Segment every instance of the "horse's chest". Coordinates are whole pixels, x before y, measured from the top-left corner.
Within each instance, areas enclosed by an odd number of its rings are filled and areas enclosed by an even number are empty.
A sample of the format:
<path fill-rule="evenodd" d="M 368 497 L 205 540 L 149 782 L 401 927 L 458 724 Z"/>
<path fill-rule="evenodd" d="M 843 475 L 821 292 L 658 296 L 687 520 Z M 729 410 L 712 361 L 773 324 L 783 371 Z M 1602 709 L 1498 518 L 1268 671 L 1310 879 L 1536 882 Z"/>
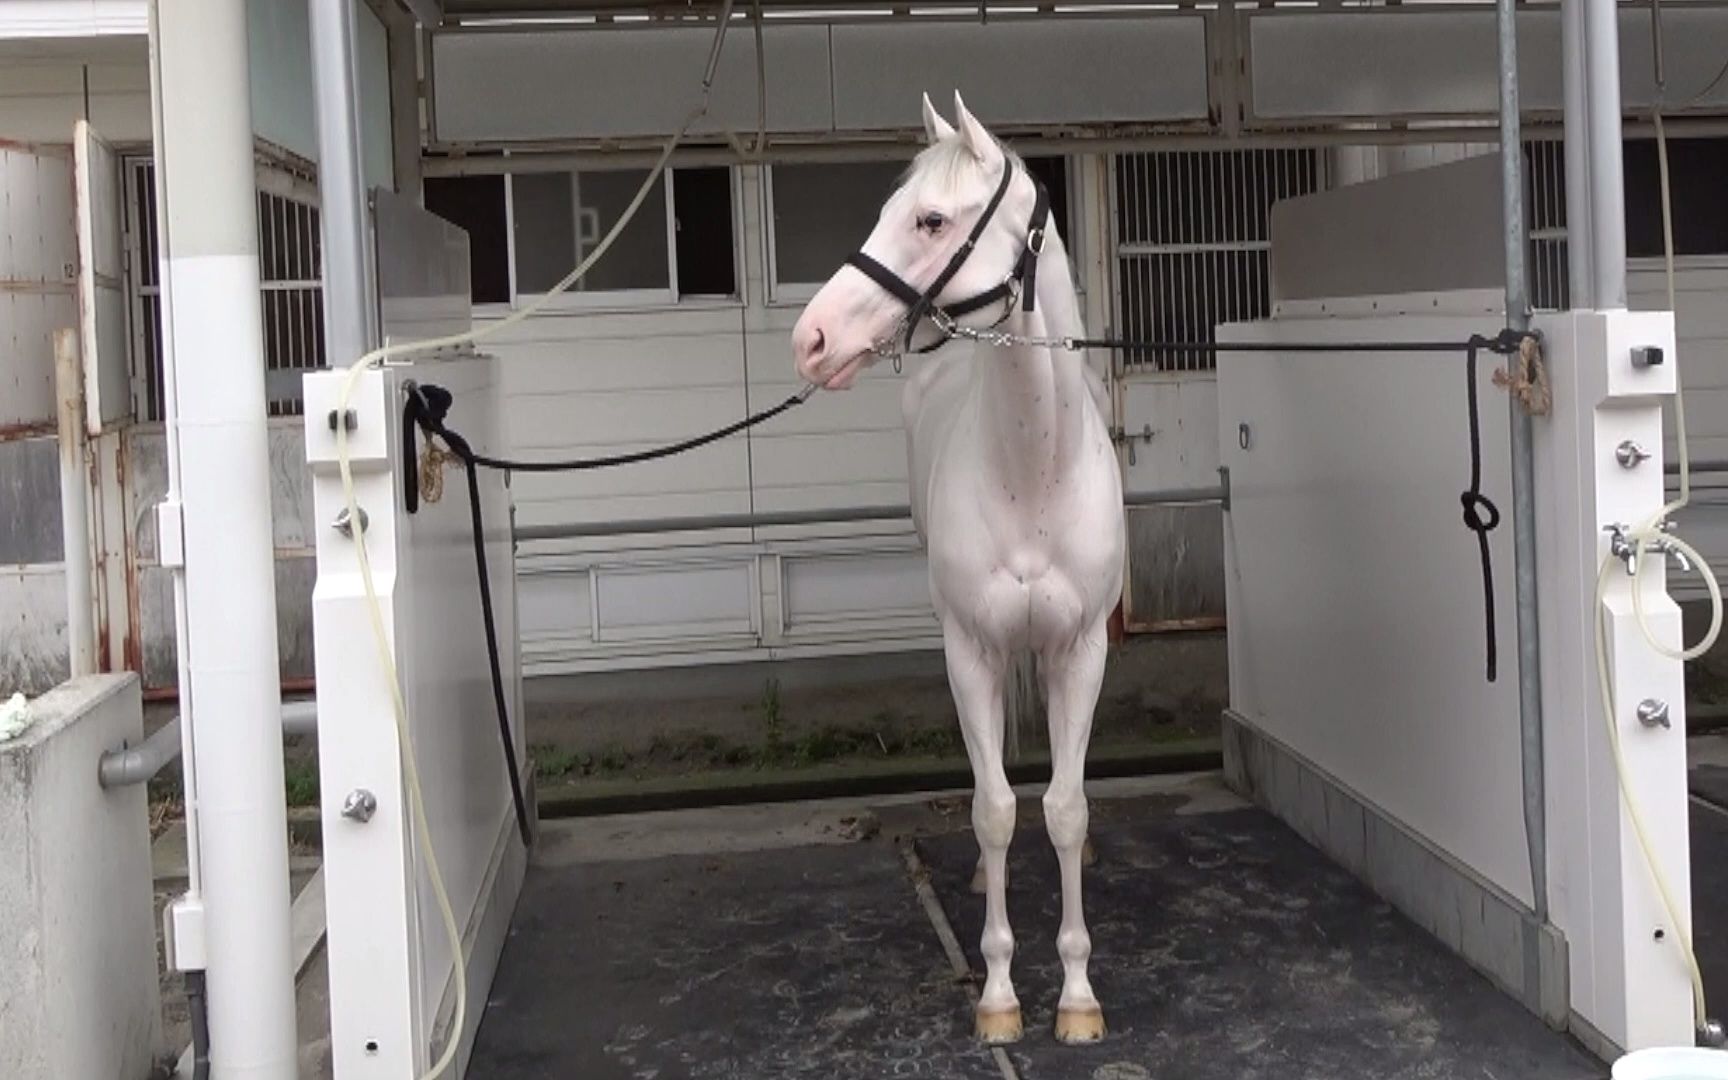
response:
<path fill-rule="evenodd" d="M 932 577 L 940 605 L 994 639 L 1024 639 L 1028 645 L 1070 637 L 1088 622 L 1109 587 L 1110 556 L 1102 550 L 1093 558 L 1088 545 L 1072 533 L 1072 520 L 1059 513 L 1011 503 L 999 513 L 979 515 L 939 514 L 930 534 Z"/>

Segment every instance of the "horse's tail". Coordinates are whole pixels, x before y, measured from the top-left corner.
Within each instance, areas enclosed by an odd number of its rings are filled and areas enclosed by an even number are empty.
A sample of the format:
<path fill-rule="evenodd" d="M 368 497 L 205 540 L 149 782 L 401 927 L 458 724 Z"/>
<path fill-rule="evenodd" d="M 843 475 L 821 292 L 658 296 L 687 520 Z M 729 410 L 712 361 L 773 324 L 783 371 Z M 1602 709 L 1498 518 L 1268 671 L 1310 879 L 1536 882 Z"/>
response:
<path fill-rule="evenodd" d="M 1020 754 L 1020 739 L 1022 731 L 1035 732 L 1040 716 L 1040 683 L 1035 652 L 1028 650 L 1019 653 L 1009 662 L 1004 687 L 1004 759 L 1008 762 L 1018 761 Z"/>

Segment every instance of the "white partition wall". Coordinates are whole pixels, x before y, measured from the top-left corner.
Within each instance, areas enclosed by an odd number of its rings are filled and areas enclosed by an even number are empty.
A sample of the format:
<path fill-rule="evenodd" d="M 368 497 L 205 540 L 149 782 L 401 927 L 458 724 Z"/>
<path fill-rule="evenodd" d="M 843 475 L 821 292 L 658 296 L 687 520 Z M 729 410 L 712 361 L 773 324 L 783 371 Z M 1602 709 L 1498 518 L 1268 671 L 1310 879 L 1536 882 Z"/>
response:
<path fill-rule="evenodd" d="M 1531 882 L 1523 832 L 1510 520 L 1490 534 L 1496 613 L 1497 679 L 1489 682 L 1481 562 L 1477 537 L 1462 522 L 1460 498 L 1471 476 L 1464 353 L 1225 354 L 1218 365 L 1222 447 L 1231 482 L 1227 583 L 1232 707 L 1241 718 L 1528 907 Z M 1230 341 L 1461 341 L 1494 327 L 1498 314 L 1478 307 L 1476 312 L 1424 317 L 1290 318 L 1228 328 Z M 1483 494 L 1510 515 L 1510 460 L 1504 396 L 1490 381 L 1499 358 L 1484 353 L 1474 379 L 1487 421 L 1482 426 Z"/>
<path fill-rule="evenodd" d="M 1604 527 L 1645 521 L 1662 507 L 1662 405 L 1674 388 L 1673 366 L 1635 367 L 1635 347 L 1674 351 L 1670 313 L 1572 312 L 1538 321 L 1554 389 L 1553 412 L 1537 421 L 1537 520 L 1549 925 L 1535 917 L 1523 814 L 1510 515 L 1507 397 L 1490 376 L 1502 360 L 1484 352 L 1475 379 L 1481 410 L 1482 490 L 1503 515 L 1491 538 L 1499 673 L 1486 679 L 1483 587 L 1476 538 L 1463 524 L 1459 498 L 1471 478 L 1463 355 L 1224 353 L 1218 365 L 1223 458 L 1230 471 L 1231 501 L 1226 527 L 1232 706 L 1225 754 L 1232 779 L 1532 1009 L 1608 1051 L 1690 1043 L 1694 1017 L 1679 931 L 1690 932 L 1682 665 L 1654 651 L 1634 621 L 1629 574 L 1613 564 L 1603 606 L 1625 776 L 1618 770 L 1596 679 L 1597 581 L 1610 546 Z M 1226 342 L 1462 341 L 1494 329 L 1498 316 L 1478 293 L 1327 302 L 1328 311 L 1221 329 Z M 1652 633 L 1670 649 L 1679 643 L 1679 618 L 1656 555 L 1641 580 Z M 1643 810 L 1655 858 L 1678 901 L 1679 928 L 1669 919 L 1622 799 L 1622 782 Z M 1669 725 L 1641 723 L 1637 709 L 1649 701 L 1667 705 Z M 1654 455 L 1627 468 L 1615 450 L 1630 440 Z"/>
<path fill-rule="evenodd" d="M 525 867 L 495 715 L 463 472 L 450 468 L 441 499 L 404 512 L 400 427 L 406 379 L 443 386 L 456 398 L 448 422 L 483 453 L 499 446 L 498 376 L 493 360 L 470 358 L 419 363 L 364 375 L 350 403 L 356 420 L 350 443 L 358 503 L 366 515 L 367 549 L 393 661 L 406 696 L 408 743 L 417 764 L 431 842 L 465 947 L 468 969 L 464 1044 L 476 1030 Z M 444 1045 L 454 999 L 450 945 L 416 833 L 394 713 L 352 540 L 333 524 L 346 505 L 328 415 L 336 406 L 345 370 L 311 375 L 306 380 L 308 454 L 313 470 L 319 570 L 314 602 L 333 1054 L 337 1078 L 419 1076 Z M 499 474 L 483 474 L 486 548 L 515 753 L 523 756 L 509 495 Z M 370 816 L 353 806 L 371 802 Z"/>
<path fill-rule="evenodd" d="M 1612 524 L 1643 525 L 1663 508 L 1664 411 L 1676 389 L 1674 314 L 1618 311 L 1549 315 L 1536 319 L 1553 404 L 1534 416 L 1536 583 L 1539 671 L 1520 670 L 1513 542 L 1510 394 L 1494 377 L 1509 361 L 1484 349 L 1476 360 L 1481 493 L 1498 508 L 1499 525 L 1488 534 L 1496 674 L 1488 678 L 1487 604 L 1477 536 L 1466 526 L 1461 499 L 1473 481 L 1464 351 L 1228 352 L 1219 356 L 1219 447 L 1231 482 L 1226 534 L 1232 706 L 1226 725 L 1226 767 L 1231 779 L 1551 1024 L 1570 1029 L 1601 1053 L 1692 1042 L 1694 1019 L 1682 942 L 1690 919 L 1682 666 L 1647 642 L 1631 610 L 1632 579 L 1618 563 L 1601 579 Z M 1456 343 L 1496 336 L 1505 324 L 1500 237 L 1481 222 L 1496 220 L 1498 176 L 1492 158 L 1456 163 L 1289 201 L 1273 211 L 1273 318 L 1219 329 L 1220 342 L 1273 344 Z M 1672 649 L 1680 622 L 1659 556 L 1650 556 L 1641 583 L 1652 635 Z M 1621 795 L 1623 786 L 1643 810 L 1654 859 L 1676 895 L 1678 911 L 1666 911 Z M 1600 614 L 1614 689 L 1613 730 L 1604 709 L 1595 647 Z M 1542 723 L 1526 741 L 1519 679 L 1538 680 Z M 1421 219 L 1439 204 L 1477 225 L 1433 234 Z M 1667 707 L 1668 726 L 1640 723 L 1639 707 Z M 1659 364 L 1634 363 L 1636 348 L 1657 349 Z M 1617 767 L 1611 731 L 1618 731 L 1626 767 Z M 1619 460 L 1628 441 L 1651 455 Z"/>

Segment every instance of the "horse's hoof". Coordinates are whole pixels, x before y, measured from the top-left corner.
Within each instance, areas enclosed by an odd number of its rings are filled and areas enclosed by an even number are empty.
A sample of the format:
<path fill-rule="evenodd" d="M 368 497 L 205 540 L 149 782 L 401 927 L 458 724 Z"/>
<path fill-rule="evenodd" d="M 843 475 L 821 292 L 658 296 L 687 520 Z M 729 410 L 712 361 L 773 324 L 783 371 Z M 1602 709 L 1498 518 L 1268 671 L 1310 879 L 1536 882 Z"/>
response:
<path fill-rule="evenodd" d="M 1023 1029 L 1020 1007 L 1016 1005 L 1007 1009 L 987 1010 L 980 1006 L 976 1011 L 976 1035 L 983 1042 L 994 1045 L 1017 1042 L 1021 1037 Z"/>
<path fill-rule="evenodd" d="M 1083 842 L 1081 854 L 1081 864 L 1088 867 L 1094 865 L 1098 860 L 1097 852 L 1089 835 Z"/>
<path fill-rule="evenodd" d="M 1105 1033 L 1105 1024 L 1100 1006 L 1081 1008 L 1058 1008 L 1055 1026 L 1055 1037 L 1060 1042 L 1069 1046 L 1096 1042 L 1102 1039 Z"/>

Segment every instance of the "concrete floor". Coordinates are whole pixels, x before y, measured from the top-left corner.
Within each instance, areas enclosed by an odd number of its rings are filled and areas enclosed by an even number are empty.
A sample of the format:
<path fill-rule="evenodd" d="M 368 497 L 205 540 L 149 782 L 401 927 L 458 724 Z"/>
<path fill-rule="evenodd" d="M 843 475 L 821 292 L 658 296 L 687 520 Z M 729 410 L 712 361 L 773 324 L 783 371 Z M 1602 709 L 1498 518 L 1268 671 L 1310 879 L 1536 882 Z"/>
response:
<path fill-rule="evenodd" d="M 1028 1032 L 1002 1055 L 978 1046 L 969 1031 L 983 912 L 968 886 L 976 853 L 963 800 L 911 800 L 863 807 L 745 808 L 719 818 L 689 817 L 563 828 L 532 868 L 475 1048 L 475 1069 L 498 1080 L 568 1077 L 1019 1077 L 1028 1080 L 1169 1076 L 1200 1078 L 1483 1076 L 1587 1080 L 1606 1070 L 1516 1005 L 1270 817 L 1237 801 L 1212 777 L 1095 786 L 1092 821 L 1099 862 L 1087 872 L 1094 978 L 1112 1028 L 1098 1046 L 1061 1048 L 1049 1034 L 1061 973 L 1053 944 L 1060 907 L 1053 860 L 1033 800 L 1025 801 L 1010 864 L 1010 904 L 1018 942 L 1015 972 Z M 940 912 L 933 921 L 914 887 L 919 876 L 931 883 Z M 940 936 L 951 925 L 965 970 L 956 975 Z"/>
<path fill-rule="evenodd" d="M 1059 976 L 1053 950 L 1057 895 L 1035 790 L 1023 790 L 1009 897 L 1019 943 L 1014 974 L 1028 1022 L 1024 1040 L 1004 1053 L 979 1049 L 966 1031 L 978 970 L 979 900 L 965 888 L 974 857 L 966 791 L 642 814 L 546 822 L 476 1050 L 475 1076 L 511 1080 L 534 1077 L 857 1076 L 1068 1078 L 1379 1076 L 1606 1077 L 1607 1069 L 1534 1021 L 1277 824 L 1248 808 L 1210 776 L 1101 781 L 1089 786 L 1101 863 L 1088 872 L 1088 913 L 1096 946 L 1092 972 L 1112 1027 L 1104 1044 L 1077 1050 L 1054 1045 L 1047 1028 Z M 1694 889 L 1701 897 L 1728 889 L 1728 736 L 1694 740 Z M 329 1078 L 327 975 L 321 948 L 311 955 L 301 983 L 302 1077 Z M 1728 910 L 1699 905 L 1696 944 L 1709 986 L 1728 984 Z M 905 848 L 911 847 L 963 954 L 968 977 L 957 977 L 907 872 Z"/>

